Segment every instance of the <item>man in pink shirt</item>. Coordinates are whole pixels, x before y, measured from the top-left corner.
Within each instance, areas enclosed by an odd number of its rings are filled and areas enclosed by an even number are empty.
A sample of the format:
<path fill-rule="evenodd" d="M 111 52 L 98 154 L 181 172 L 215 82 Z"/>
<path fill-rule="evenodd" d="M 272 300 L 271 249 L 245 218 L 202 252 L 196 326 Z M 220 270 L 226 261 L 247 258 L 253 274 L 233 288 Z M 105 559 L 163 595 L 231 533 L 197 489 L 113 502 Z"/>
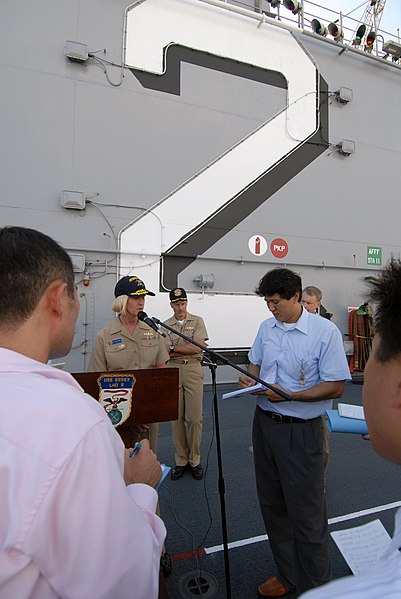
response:
<path fill-rule="evenodd" d="M 0 598 L 37 599 L 115 599 L 131 597 L 138 599 L 157 599 L 158 593 L 160 556 L 166 532 L 164 525 L 155 514 L 157 494 L 154 489 L 161 477 L 160 464 L 145 442 L 133 461 L 100 405 L 84 392 L 71 375 L 47 365 L 48 360 L 62 357 L 70 350 L 79 306 L 70 258 L 56 242 L 39 232 L 19 227 L 0 228 L 0 511 Z"/>

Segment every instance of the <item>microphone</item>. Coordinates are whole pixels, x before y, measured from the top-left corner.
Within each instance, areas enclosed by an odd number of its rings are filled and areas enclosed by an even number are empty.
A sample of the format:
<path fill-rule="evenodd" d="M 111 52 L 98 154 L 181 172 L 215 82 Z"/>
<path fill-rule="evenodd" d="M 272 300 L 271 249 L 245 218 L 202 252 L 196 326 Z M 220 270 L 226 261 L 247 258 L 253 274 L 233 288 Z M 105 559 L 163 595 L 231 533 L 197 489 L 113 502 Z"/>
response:
<path fill-rule="evenodd" d="M 156 323 L 144 312 L 140 311 L 137 316 L 140 321 L 144 322 L 161 336 L 166 337 L 166 334 L 160 330 Z"/>

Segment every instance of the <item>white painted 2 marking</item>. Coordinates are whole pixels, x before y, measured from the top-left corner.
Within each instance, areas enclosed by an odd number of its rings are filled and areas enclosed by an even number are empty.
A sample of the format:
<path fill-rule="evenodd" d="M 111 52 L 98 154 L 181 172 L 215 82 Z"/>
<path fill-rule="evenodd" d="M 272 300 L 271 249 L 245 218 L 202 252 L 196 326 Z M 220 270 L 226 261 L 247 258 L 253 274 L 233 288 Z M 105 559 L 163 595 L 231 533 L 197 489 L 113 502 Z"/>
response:
<path fill-rule="evenodd" d="M 265 69 L 281 72 L 288 82 L 288 106 L 198 174 L 159 202 L 121 233 L 121 250 L 142 254 L 145 247 L 147 255 L 159 256 L 170 250 L 235 198 L 241 191 L 250 186 L 271 168 L 308 140 L 317 130 L 316 112 L 317 68 L 289 31 L 270 25 L 257 26 L 256 20 L 223 9 L 197 0 L 143 0 L 132 6 L 127 15 L 127 27 L 125 63 L 129 67 L 156 74 L 164 74 L 164 52 L 169 45 L 176 44 Z M 159 265 L 156 260 L 154 267 L 158 273 Z"/>

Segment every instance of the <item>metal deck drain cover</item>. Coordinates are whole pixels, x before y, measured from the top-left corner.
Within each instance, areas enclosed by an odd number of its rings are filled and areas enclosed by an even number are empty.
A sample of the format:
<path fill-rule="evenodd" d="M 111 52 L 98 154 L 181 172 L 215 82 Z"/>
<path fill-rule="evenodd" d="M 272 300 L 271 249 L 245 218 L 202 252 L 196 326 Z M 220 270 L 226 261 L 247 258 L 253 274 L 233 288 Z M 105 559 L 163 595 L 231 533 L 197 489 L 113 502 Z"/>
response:
<path fill-rule="evenodd" d="M 180 594 L 183 599 L 193 599 L 199 597 L 207 599 L 215 597 L 218 590 L 218 583 L 213 575 L 203 570 L 199 571 L 194 570 L 187 573 L 181 577 L 178 583 L 178 589 Z"/>

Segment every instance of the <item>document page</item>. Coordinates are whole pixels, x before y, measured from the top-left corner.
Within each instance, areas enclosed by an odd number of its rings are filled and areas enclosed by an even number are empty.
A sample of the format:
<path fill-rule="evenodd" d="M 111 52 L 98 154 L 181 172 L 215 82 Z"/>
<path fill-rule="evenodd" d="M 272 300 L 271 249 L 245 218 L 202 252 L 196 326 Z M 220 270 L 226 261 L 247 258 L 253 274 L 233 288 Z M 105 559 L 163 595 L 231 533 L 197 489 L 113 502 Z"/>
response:
<path fill-rule="evenodd" d="M 338 403 L 338 410 L 339 414 L 343 417 L 364 420 L 365 418 L 363 406 L 359 406 L 350 404 Z"/>
<path fill-rule="evenodd" d="M 253 393 L 257 391 L 260 391 L 267 388 L 262 385 L 263 384 L 258 383 L 250 387 L 234 390 L 236 391 L 229 392 L 222 395 L 222 399 L 227 399 Z"/>
<path fill-rule="evenodd" d="M 387 532 L 380 520 L 377 519 L 364 525 L 340 531 L 335 531 L 331 533 L 332 537 L 354 575 L 362 574 L 368 571 L 375 563 L 389 545 L 391 541 L 391 537 Z"/>

